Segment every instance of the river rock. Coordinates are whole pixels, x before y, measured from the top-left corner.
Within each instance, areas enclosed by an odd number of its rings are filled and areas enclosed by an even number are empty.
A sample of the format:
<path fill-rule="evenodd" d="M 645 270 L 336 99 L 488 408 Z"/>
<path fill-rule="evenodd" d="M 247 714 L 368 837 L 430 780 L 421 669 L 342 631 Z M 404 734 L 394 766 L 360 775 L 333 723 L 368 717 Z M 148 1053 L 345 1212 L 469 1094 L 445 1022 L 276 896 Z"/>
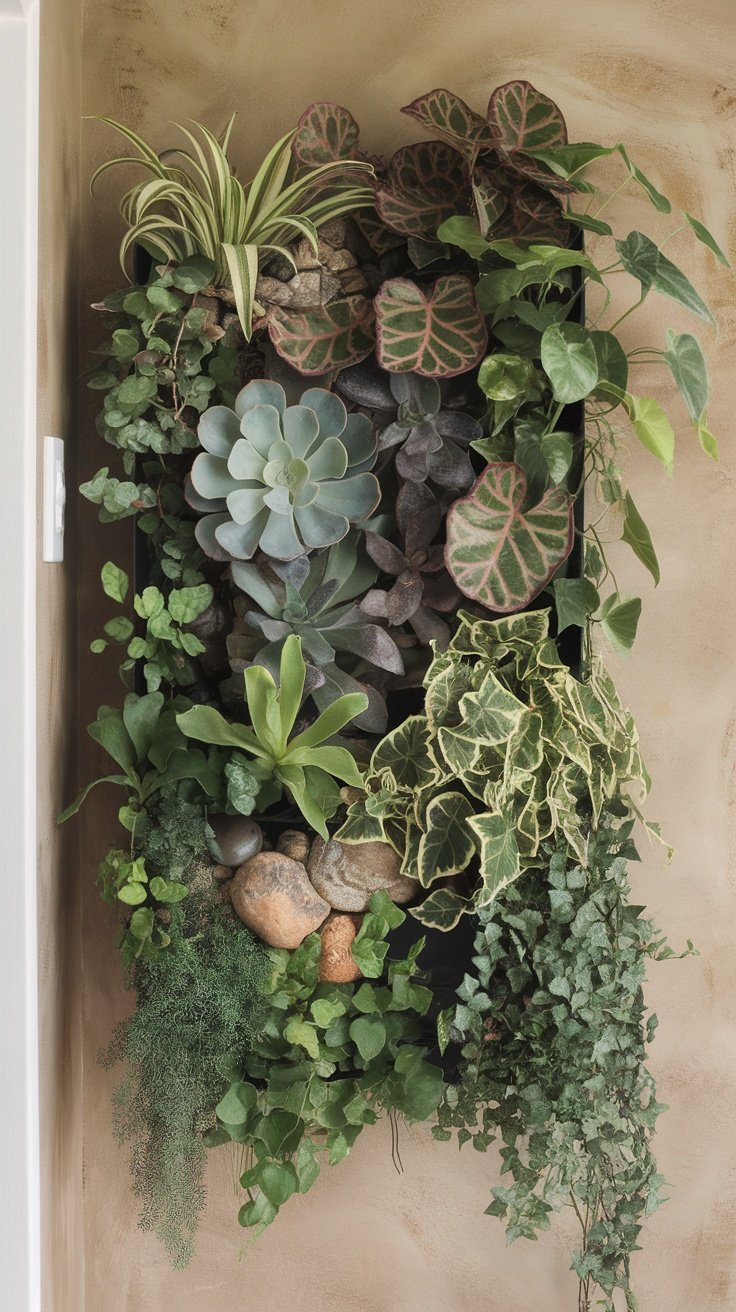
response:
<path fill-rule="evenodd" d="M 319 928 L 329 914 L 330 905 L 318 895 L 308 878 L 303 865 L 278 852 L 261 852 L 247 861 L 236 871 L 230 890 L 231 900 L 236 913 L 243 922 L 266 943 L 272 947 L 296 949 L 306 936 Z"/>
<path fill-rule="evenodd" d="M 384 889 L 395 903 L 400 904 L 408 902 L 417 892 L 417 882 L 401 874 L 399 856 L 389 844 L 378 841 L 346 845 L 331 839 L 327 842 L 317 836 L 312 843 L 307 864 L 308 873 L 315 890 L 334 910 L 356 913 L 365 911 L 374 892 Z"/>
<path fill-rule="evenodd" d="M 259 825 L 249 817 L 223 815 L 210 816 L 209 823 L 214 835 L 208 844 L 210 853 L 216 863 L 233 868 L 242 864 L 261 851 L 263 843 L 263 835 Z"/>
<path fill-rule="evenodd" d="M 319 931 L 322 942 L 322 952 L 319 964 L 319 979 L 325 982 L 349 983 L 361 978 L 362 973 L 351 952 L 351 948 L 360 926 L 362 917 L 355 915 L 332 912 Z"/>
<path fill-rule="evenodd" d="M 310 845 L 310 840 L 307 834 L 296 830 L 285 830 L 278 839 L 276 846 L 277 851 L 305 865 L 308 856 Z"/>

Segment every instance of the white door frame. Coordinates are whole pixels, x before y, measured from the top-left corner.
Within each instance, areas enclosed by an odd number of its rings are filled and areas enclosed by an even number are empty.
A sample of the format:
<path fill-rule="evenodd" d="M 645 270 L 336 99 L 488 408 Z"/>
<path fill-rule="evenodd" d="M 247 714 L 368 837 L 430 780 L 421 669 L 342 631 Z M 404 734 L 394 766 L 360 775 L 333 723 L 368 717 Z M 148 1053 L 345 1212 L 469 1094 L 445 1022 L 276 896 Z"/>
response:
<path fill-rule="evenodd" d="M 0 595 L 2 599 L 0 722 L 0 868 L 3 938 L 0 957 L 0 1304 L 10 1312 L 41 1312 L 40 1247 L 36 883 L 35 573 L 36 567 L 36 335 L 39 30 L 38 0 L 0 0 L 0 248 L 3 253 L 4 304 L 0 313 L 0 445 L 3 495 L 0 513 Z"/>

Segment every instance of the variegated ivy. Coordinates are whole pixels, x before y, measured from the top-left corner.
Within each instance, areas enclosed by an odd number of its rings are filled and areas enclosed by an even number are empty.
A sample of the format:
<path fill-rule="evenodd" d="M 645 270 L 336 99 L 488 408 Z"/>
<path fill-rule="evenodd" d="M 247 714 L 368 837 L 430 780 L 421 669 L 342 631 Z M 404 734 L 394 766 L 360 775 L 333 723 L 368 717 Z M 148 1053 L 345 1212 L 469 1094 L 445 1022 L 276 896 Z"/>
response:
<path fill-rule="evenodd" d="M 594 662 L 586 680 L 580 683 L 562 663 L 549 633 L 549 612 L 540 610 L 490 622 L 460 611 L 459 626 L 447 650 L 436 655 L 425 680 L 425 714 L 411 716 L 385 737 L 374 752 L 365 780 L 367 795 L 351 805 L 338 837 L 348 843 L 382 840 L 389 842 L 402 857 L 402 871 L 433 892 L 412 913 L 427 926 L 450 930 L 464 913 L 488 906 L 525 871 L 544 866 L 543 842 L 562 838 L 577 861 L 585 867 L 589 840 L 598 823 L 604 804 L 625 819 L 639 813 L 635 801 L 622 791 L 628 784 L 646 791 L 648 779 L 640 757 L 637 731 L 600 662 Z"/>

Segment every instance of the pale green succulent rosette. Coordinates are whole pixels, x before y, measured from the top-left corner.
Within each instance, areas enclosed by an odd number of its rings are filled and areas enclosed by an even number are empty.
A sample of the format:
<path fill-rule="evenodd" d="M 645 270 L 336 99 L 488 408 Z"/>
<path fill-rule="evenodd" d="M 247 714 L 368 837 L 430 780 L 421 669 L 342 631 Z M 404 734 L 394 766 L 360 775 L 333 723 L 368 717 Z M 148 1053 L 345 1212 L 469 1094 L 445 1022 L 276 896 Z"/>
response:
<path fill-rule="evenodd" d="M 204 450 L 195 459 L 187 492 L 189 503 L 204 516 L 196 526 L 197 541 L 208 556 L 215 559 L 251 559 L 258 549 L 274 560 L 285 560 L 336 543 L 346 536 L 351 525 L 363 521 L 374 512 L 381 494 L 377 478 L 370 472 L 376 458 L 377 438 L 370 420 L 362 414 L 349 414 L 340 398 L 322 388 L 306 389 L 297 405 L 287 406 L 285 392 L 278 383 L 255 379 L 240 391 L 233 409 L 214 405 L 202 415 L 197 434 Z"/>

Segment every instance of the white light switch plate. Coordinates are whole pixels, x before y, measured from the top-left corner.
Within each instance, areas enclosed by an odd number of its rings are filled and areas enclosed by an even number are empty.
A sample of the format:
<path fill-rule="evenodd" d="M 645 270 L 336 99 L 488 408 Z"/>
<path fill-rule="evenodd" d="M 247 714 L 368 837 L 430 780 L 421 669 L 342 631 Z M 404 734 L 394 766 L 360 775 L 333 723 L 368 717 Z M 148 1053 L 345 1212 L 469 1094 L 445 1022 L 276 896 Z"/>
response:
<path fill-rule="evenodd" d="M 44 440 L 43 522 L 43 562 L 63 562 L 65 504 L 66 498 L 64 467 L 64 440 L 58 437 L 46 436 Z"/>

